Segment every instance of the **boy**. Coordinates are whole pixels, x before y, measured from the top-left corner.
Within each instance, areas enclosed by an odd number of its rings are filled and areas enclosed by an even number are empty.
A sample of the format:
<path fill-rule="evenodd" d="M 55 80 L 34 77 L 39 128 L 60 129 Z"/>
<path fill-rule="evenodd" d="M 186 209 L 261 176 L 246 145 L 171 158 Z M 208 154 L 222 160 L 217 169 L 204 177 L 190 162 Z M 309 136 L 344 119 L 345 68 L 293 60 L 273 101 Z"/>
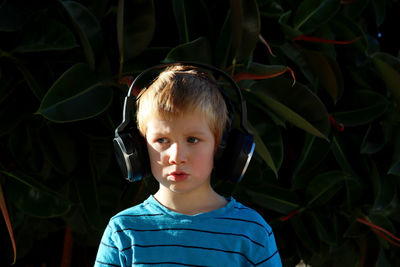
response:
<path fill-rule="evenodd" d="M 137 127 L 146 140 L 152 174 L 159 183 L 158 191 L 141 204 L 123 211 L 112 218 L 104 233 L 97 255 L 95 266 L 150 266 L 154 265 L 171 266 L 282 266 L 271 228 L 257 212 L 240 204 L 233 197 L 225 198 L 216 193 L 210 185 L 210 177 L 213 167 L 214 155 L 221 139 L 228 120 L 226 104 L 214 80 L 207 74 L 195 67 L 184 65 L 175 65 L 164 70 L 149 87 L 141 92 L 137 101 Z"/>

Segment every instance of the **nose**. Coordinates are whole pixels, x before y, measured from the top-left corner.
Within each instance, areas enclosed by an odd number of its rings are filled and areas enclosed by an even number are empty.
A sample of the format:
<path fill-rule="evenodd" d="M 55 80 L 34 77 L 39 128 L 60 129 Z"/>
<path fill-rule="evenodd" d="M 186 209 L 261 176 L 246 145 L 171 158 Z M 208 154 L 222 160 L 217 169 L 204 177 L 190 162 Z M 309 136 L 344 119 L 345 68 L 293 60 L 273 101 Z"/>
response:
<path fill-rule="evenodd" d="M 169 164 L 176 165 L 186 163 L 187 159 L 186 160 L 186 155 L 184 147 L 176 143 L 173 143 L 169 148 Z"/>

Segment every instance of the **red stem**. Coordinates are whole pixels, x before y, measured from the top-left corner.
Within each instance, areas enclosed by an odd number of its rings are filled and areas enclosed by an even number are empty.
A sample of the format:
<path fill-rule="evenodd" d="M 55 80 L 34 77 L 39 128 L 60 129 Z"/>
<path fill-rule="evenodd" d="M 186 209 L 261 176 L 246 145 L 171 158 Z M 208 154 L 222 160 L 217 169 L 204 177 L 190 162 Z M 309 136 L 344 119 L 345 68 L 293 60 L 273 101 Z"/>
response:
<path fill-rule="evenodd" d="M 258 35 L 258 36 L 261 41 L 267 48 L 270 54 L 274 57 L 275 57 L 277 56 L 273 53 L 271 48 L 267 41 L 263 38 L 261 34 Z"/>
<path fill-rule="evenodd" d="M 286 67 L 285 69 L 279 72 L 274 73 L 266 75 L 259 75 L 246 72 L 242 72 L 235 75 L 234 75 L 233 79 L 237 82 L 241 81 L 242 80 L 251 80 L 266 79 L 276 77 L 281 75 L 288 71 L 290 72 L 292 77 L 294 81 L 292 85 L 293 86 L 294 85 L 296 81 L 295 76 L 293 71 L 290 67 Z"/>
<path fill-rule="evenodd" d="M 370 227 L 373 231 L 386 240 L 392 244 L 396 246 L 400 247 L 400 243 L 398 243 L 390 239 L 391 238 L 399 242 L 400 242 L 400 238 L 399 238 L 395 236 L 391 233 L 385 229 L 364 219 L 360 218 L 357 218 L 357 221 L 366 225 Z M 390 238 L 387 237 L 389 236 Z"/>
<path fill-rule="evenodd" d="M 293 211 L 286 216 L 281 218 L 280 219 L 281 222 L 283 222 L 290 219 L 292 217 L 297 214 L 298 214 L 298 211 L 296 210 L 294 211 Z"/>
<path fill-rule="evenodd" d="M 350 4 L 355 2 L 358 0 L 341 0 L 341 2 L 339 3 L 344 4 Z"/>
<path fill-rule="evenodd" d="M 360 38 L 358 37 L 349 41 L 339 41 L 322 38 L 310 36 L 302 35 L 298 35 L 300 36 L 295 36 L 293 39 L 293 41 L 302 41 L 319 43 L 338 44 L 350 44 L 357 41 Z"/>
<path fill-rule="evenodd" d="M 340 124 L 335 120 L 331 114 L 327 115 L 329 116 L 329 119 L 331 124 L 337 131 L 342 132 L 344 131 L 344 125 L 342 124 Z"/>
<path fill-rule="evenodd" d="M 13 232 L 13 229 L 10 217 L 8 211 L 4 196 L 1 184 L 0 185 L 0 208 L 7 227 L 11 241 L 13 249 L 14 255 L 14 257 L 12 265 L 15 264 L 16 260 L 17 251 L 16 244 Z"/>
<path fill-rule="evenodd" d="M 73 245 L 73 241 L 71 233 L 71 228 L 68 226 L 67 225 L 65 232 L 64 239 L 64 243 L 62 257 L 60 267 L 70 267 L 71 265 L 72 257 Z"/>

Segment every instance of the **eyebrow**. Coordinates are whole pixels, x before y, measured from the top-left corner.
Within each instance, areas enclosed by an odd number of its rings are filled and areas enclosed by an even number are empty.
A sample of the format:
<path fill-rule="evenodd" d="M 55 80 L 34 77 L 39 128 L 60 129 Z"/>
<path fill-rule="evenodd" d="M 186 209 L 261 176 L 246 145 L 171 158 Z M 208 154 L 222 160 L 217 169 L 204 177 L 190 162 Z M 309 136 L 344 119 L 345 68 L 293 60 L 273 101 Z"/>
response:
<path fill-rule="evenodd" d="M 206 132 L 201 130 L 195 130 L 193 131 L 189 131 L 184 134 L 186 135 L 206 135 Z"/>
<path fill-rule="evenodd" d="M 208 134 L 204 131 L 200 130 L 191 130 L 182 133 L 186 136 L 205 136 Z M 150 131 L 149 133 L 152 135 L 159 136 L 166 135 L 170 133 L 169 131 Z"/>

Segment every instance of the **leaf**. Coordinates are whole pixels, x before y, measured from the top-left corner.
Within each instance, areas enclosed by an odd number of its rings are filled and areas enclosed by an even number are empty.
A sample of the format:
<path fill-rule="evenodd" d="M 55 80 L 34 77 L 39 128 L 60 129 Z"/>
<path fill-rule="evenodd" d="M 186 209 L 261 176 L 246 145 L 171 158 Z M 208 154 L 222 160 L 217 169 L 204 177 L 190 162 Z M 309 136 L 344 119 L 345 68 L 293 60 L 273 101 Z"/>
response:
<path fill-rule="evenodd" d="M 310 266 L 326 266 L 326 265 L 334 267 L 341 266 L 359 266 L 359 246 L 355 246 L 349 242 L 342 241 L 340 245 L 322 246 L 319 251 L 314 253 L 311 261 L 310 262 Z M 336 264 L 338 257 L 340 254 L 340 263 Z"/>
<path fill-rule="evenodd" d="M 143 70 L 155 65 L 160 64 L 160 59 L 161 59 L 165 58 L 168 53 L 170 52 L 170 48 L 166 47 L 148 47 L 140 54 L 132 60 L 125 62 L 123 68 L 124 66 L 123 72 L 120 77 L 129 76 L 130 76 L 134 73 L 141 73 Z"/>
<path fill-rule="evenodd" d="M 278 48 L 284 53 L 285 57 L 286 56 L 293 61 L 294 61 L 299 68 L 302 73 L 307 79 L 311 84 L 317 83 L 316 82 L 316 78 L 304 54 L 295 46 L 287 42 L 286 42 Z"/>
<path fill-rule="evenodd" d="M 273 79 L 263 80 L 253 84 L 250 89 L 250 92 L 256 96 L 271 109 L 280 116 L 294 125 L 312 134 L 322 138 L 328 139 L 327 137 L 330 130 L 330 125 L 327 110 L 319 99 L 319 98 L 306 88 L 298 83 L 296 85 L 292 86 L 289 80 L 282 78 L 275 78 Z"/>
<path fill-rule="evenodd" d="M 380 176 L 376 169 L 374 171 L 374 179 L 376 179 L 376 186 L 377 194 L 375 197 L 373 207 L 373 211 L 379 213 L 383 211 L 388 208 L 389 208 L 388 212 L 391 213 L 394 211 L 390 208 L 392 201 L 396 199 L 397 195 L 396 185 L 396 181 L 392 177 L 384 175 L 385 176 Z"/>
<path fill-rule="evenodd" d="M 82 207 L 86 218 L 92 227 L 100 231 L 104 225 L 104 218 L 100 217 L 99 202 L 97 188 L 95 178 L 93 175 L 93 170 L 90 172 L 86 172 L 79 176 L 74 182 L 76 191 L 78 195 L 80 204 Z"/>
<path fill-rule="evenodd" d="M 47 159 L 55 169 L 61 173 L 68 174 L 72 173 L 76 169 L 78 165 L 78 157 L 77 146 L 73 138 L 71 133 L 68 133 L 65 128 L 57 127 L 59 125 L 49 125 L 41 129 L 40 136 L 42 137 L 41 144 L 42 149 L 45 154 Z"/>
<path fill-rule="evenodd" d="M 203 36 L 208 38 L 212 38 L 213 24 L 211 20 L 209 9 L 203 0 L 194 1 L 188 0 L 172 0 L 173 11 L 178 29 L 180 43 L 186 43 L 198 37 L 199 36 Z"/>
<path fill-rule="evenodd" d="M 239 73 L 235 74 L 232 78 L 237 82 L 238 82 L 242 80 L 251 80 L 266 79 L 276 77 L 282 75 L 287 71 L 291 72 L 292 76 L 294 80 L 293 85 L 295 82 L 295 78 L 293 72 L 289 67 L 280 65 L 265 65 L 257 63 L 252 62 L 249 67 L 245 69 L 242 73 L 239 69 Z"/>
<path fill-rule="evenodd" d="M 23 166 L 24 170 L 28 170 L 36 173 L 40 172 L 43 168 L 45 163 L 45 159 L 38 141 L 40 137 L 38 133 L 38 126 L 33 120 L 27 121 L 20 120 L 22 121 L 10 132 L 9 137 L 9 150 L 11 153 L 12 157 L 11 161 L 15 161 L 16 166 Z"/>
<path fill-rule="evenodd" d="M 62 2 L 59 0 L 64 7 L 68 14 L 80 39 L 81 44 L 83 48 L 87 61 L 93 71 L 96 67 L 96 58 L 100 56 L 103 39 L 101 26 L 99 22 L 96 17 L 92 14 L 88 8 L 77 2 L 73 1 L 68 1 Z"/>
<path fill-rule="evenodd" d="M 306 0 L 301 2 L 294 15 L 293 21 L 294 29 L 299 30 L 307 34 L 311 32 L 320 26 L 325 23 L 330 19 L 336 14 L 340 7 L 340 2 L 336 0 Z"/>
<path fill-rule="evenodd" d="M 297 215 L 296 215 L 291 218 L 291 224 L 297 236 L 305 247 L 306 247 L 310 250 L 315 253 L 317 253 L 318 249 L 318 248 L 313 239 L 309 231 L 304 223 L 304 221 L 301 216 Z"/>
<path fill-rule="evenodd" d="M 117 23 L 117 28 L 118 42 L 121 62 L 125 62 L 134 58 L 145 50 L 148 46 L 153 38 L 155 27 L 155 21 L 154 0 L 147 1 L 133 0 L 123 0 L 118 2 Z"/>
<path fill-rule="evenodd" d="M 386 250 L 385 251 L 382 247 L 379 252 L 379 256 L 377 262 L 376 261 L 376 266 L 390 266 L 391 264 L 390 260 L 387 257 L 385 252 Z"/>
<path fill-rule="evenodd" d="M 29 10 L 25 8 L 21 8 L 26 4 L 22 1 L 15 0 L 13 1 L 3 1 L 0 6 L 0 31 L 11 32 L 20 30 L 23 26 L 28 16 Z"/>
<path fill-rule="evenodd" d="M 9 133 L 19 124 L 22 119 L 21 113 L 21 108 L 18 106 L 20 103 L 18 99 L 12 97 L 10 98 L 6 98 L 6 101 L 2 102 L 0 106 L 0 137 L 1 137 L 8 134 Z M 5 80 L 0 79 L 0 83 L 4 81 Z M 1 84 L 0 87 L 1 89 Z"/>
<path fill-rule="evenodd" d="M 24 78 L 26 83 L 28 84 L 33 93 L 38 99 L 42 99 L 42 98 L 45 93 L 43 89 L 39 84 L 34 76 L 27 68 L 22 61 L 8 53 L 3 53 L 2 57 L 3 56 L 8 59 L 15 64 L 16 68 L 20 71 Z"/>
<path fill-rule="evenodd" d="M 262 207 L 271 210 L 273 210 L 282 214 L 288 214 L 296 210 L 300 207 L 299 201 L 296 194 L 289 190 L 283 188 L 273 187 L 263 188 L 261 192 L 261 190 L 254 191 L 256 190 L 246 189 L 245 191 L 251 198 L 253 202 Z"/>
<path fill-rule="evenodd" d="M 259 117 L 259 110 L 252 110 L 250 105 L 247 105 L 248 109 L 248 117 L 250 120 L 252 125 L 251 129 L 255 136 L 256 147 L 255 148 L 256 151 L 264 161 L 274 172 L 276 177 L 278 177 L 278 172 L 282 164 L 283 160 L 283 147 L 282 138 L 279 127 L 274 124 L 273 122 L 269 123 L 265 117 Z M 251 103 L 247 101 L 248 104 Z"/>
<path fill-rule="evenodd" d="M 109 168 L 112 161 L 114 159 L 113 146 L 111 142 L 109 142 L 109 137 L 105 138 L 89 138 L 89 158 L 93 173 L 94 173 L 95 177 L 100 177 L 104 175 Z"/>
<path fill-rule="evenodd" d="M 322 53 L 317 51 L 307 50 L 301 50 L 311 68 L 315 75 L 318 79 L 321 84 L 329 94 L 335 103 L 340 99 L 343 93 L 344 89 L 344 85 L 343 76 L 339 66 L 337 62 L 330 57 Z"/>
<path fill-rule="evenodd" d="M 367 218 L 369 219 L 371 223 L 375 224 L 377 226 L 382 228 L 391 233 L 395 233 L 396 230 L 394 225 L 393 224 L 390 220 L 390 219 L 383 215 L 379 214 L 370 214 Z"/>
<path fill-rule="evenodd" d="M 376 24 L 377 27 L 381 26 L 385 19 L 386 11 L 386 0 L 371 0 L 373 8 L 372 10 L 375 12 Z"/>
<path fill-rule="evenodd" d="M 295 36 L 297 36 L 303 34 L 301 31 L 295 29 L 288 24 L 291 22 L 292 12 L 293 14 L 292 10 L 289 10 L 281 15 L 278 21 L 281 27 L 282 31 L 285 36 L 285 38 L 290 40 Z"/>
<path fill-rule="evenodd" d="M 271 169 L 274 173 L 276 177 L 278 176 L 277 169 L 277 168 L 271 155 L 271 154 L 266 146 L 263 141 L 257 133 L 258 132 L 254 131 L 253 130 L 254 140 L 256 144 L 255 149 L 256 153 L 260 155 L 260 156 L 264 161 Z"/>
<path fill-rule="evenodd" d="M 298 162 L 294 171 L 293 176 L 292 185 L 294 189 L 304 188 L 308 183 L 311 179 L 310 174 L 313 169 L 319 164 L 324 161 L 331 148 L 331 144 L 325 140 L 312 135 L 308 134 L 301 154 L 297 162 Z"/>
<path fill-rule="evenodd" d="M 47 218 L 57 217 L 66 213 L 71 207 L 71 203 L 60 196 L 55 192 L 36 181 L 34 178 L 21 174 L 8 172 L 0 170 L 0 172 L 10 178 L 7 182 L 7 197 L 11 203 L 12 203 L 23 212 L 32 216 Z"/>
<path fill-rule="evenodd" d="M 380 117 L 384 114 L 388 107 L 389 103 L 385 97 L 373 91 L 365 90 L 356 90 L 351 97 L 352 104 L 350 110 L 334 112 L 332 115 L 338 123 L 342 124 L 346 127 L 363 125 L 371 122 Z"/>
<path fill-rule="evenodd" d="M 367 131 L 363 139 L 363 141 L 360 149 L 360 153 L 363 154 L 374 154 L 382 150 L 385 144 L 384 141 L 384 134 L 382 131 L 381 127 L 376 123 L 371 123 L 369 126 Z"/>
<path fill-rule="evenodd" d="M 324 205 L 333 198 L 336 193 L 344 186 L 344 181 L 351 178 L 347 173 L 338 171 L 332 171 L 330 172 L 322 173 L 314 178 L 308 186 L 305 192 L 308 201 L 307 206 L 312 206 L 316 207 Z"/>
<path fill-rule="evenodd" d="M 398 160 L 398 161 L 391 165 L 391 167 L 389 169 L 388 174 L 392 174 L 395 175 L 400 176 L 400 160 Z"/>
<path fill-rule="evenodd" d="M 310 216 L 315 230 L 319 238 L 319 240 L 321 240 L 328 244 L 334 245 L 338 244 L 337 240 L 335 237 L 334 225 L 332 225 L 336 222 L 330 218 L 330 220 L 326 220 L 328 219 L 322 217 L 320 213 L 309 211 L 307 214 Z"/>
<path fill-rule="evenodd" d="M 17 76 L 12 74 L 14 74 L 14 70 L 15 68 L 10 64 L 11 65 L 6 68 L 0 65 L 0 103 L 3 103 L 4 99 L 6 99 L 14 90 L 18 83 L 18 81 L 15 76 Z"/>
<path fill-rule="evenodd" d="M 280 116 L 275 113 L 267 106 L 255 95 L 250 92 L 250 90 L 244 90 L 242 93 L 246 101 L 248 109 L 248 111 L 251 111 L 252 106 L 257 108 L 256 110 L 257 114 L 248 114 L 248 118 L 252 120 L 257 119 L 262 119 L 262 123 L 264 123 L 266 118 L 259 115 L 260 111 L 264 113 L 273 123 L 275 125 L 283 127 L 281 128 L 286 128 L 286 121 L 280 117 Z M 247 82 L 242 86 L 242 83 L 238 85 L 244 87 L 246 86 L 250 86 L 255 82 L 251 81 L 249 82 L 251 83 Z"/>
<path fill-rule="evenodd" d="M 232 62 L 232 57 L 231 52 L 232 48 L 231 27 L 230 21 L 231 17 L 231 13 L 229 12 L 228 12 L 219 34 L 214 54 L 216 65 L 222 69 L 225 69 L 226 66 Z"/>
<path fill-rule="evenodd" d="M 393 151 L 390 162 L 391 162 L 389 169 L 387 174 L 390 174 L 400 176 L 400 126 L 399 121 L 400 123 L 400 118 L 399 114 L 396 109 L 392 109 L 388 111 L 387 117 L 384 123 L 386 134 L 386 139 L 388 139 L 392 146 Z"/>
<path fill-rule="evenodd" d="M 345 45 L 353 43 L 358 40 L 357 39 L 345 41 L 328 39 L 326 38 L 318 37 L 303 35 L 298 35 L 300 36 L 296 36 L 291 40 L 296 41 L 302 41 L 314 43 L 327 44 Z"/>
<path fill-rule="evenodd" d="M 188 27 L 189 29 L 188 22 L 189 17 L 187 13 L 188 11 L 189 13 L 189 9 L 185 8 L 188 2 L 183 0 L 173 0 L 172 2 L 175 19 L 177 23 L 180 38 L 180 42 L 185 43 L 189 42 L 190 40 Z"/>
<path fill-rule="evenodd" d="M 251 54 L 255 48 L 258 41 L 258 36 L 260 32 L 261 24 L 260 20 L 260 16 L 256 0 L 231 0 L 230 3 L 232 13 L 231 17 L 232 37 L 232 49 L 233 53 L 236 57 L 236 61 L 241 61 L 248 58 Z"/>
<path fill-rule="evenodd" d="M 343 171 L 344 171 L 350 174 L 357 179 L 358 175 L 357 174 L 352 167 L 352 166 L 348 160 L 348 156 L 350 156 L 350 154 L 346 153 L 345 152 L 342 147 L 343 147 L 347 148 L 339 142 L 338 138 L 335 136 L 333 137 L 332 148 L 332 152 L 337 162 Z"/>
<path fill-rule="evenodd" d="M 72 33 L 66 26 L 58 22 L 58 21 L 46 18 L 46 14 L 41 14 L 42 18 L 37 23 L 29 24 L 23 30 L 24 34 L 21 43 L 16 47 L 15 51 L 23 53 L 28 52 L 55 51 L 71 49 L 78 46 Z"/>
<path fill-rule="evenodd" d="M 358 1 L 353 1 L 353 2 L 344 6 L 344 13 L 345 13 L 347 17 L 352 18 L 353 20 L 358 18 L 360 16 L 367 6 L 369 4 L 370 0 L 356 0 Z"/>
<path fill-rule="evenodd" d="M 394 57 L 386 53 L 378 52 L 370 56 L 378 72 L 393 96 L 399 107 L 400 105 L 400 59 Z"/>
<path fill-rule="evenodd" d="M 112 92 L 111 88 L 102 85 L 97 79 L 94 74 L 86 64 L 78 63 L 65 72 L 51 87 L 44 97 L 37 112 L 49 120 L 56 122 L 69 122 L 87 119 L 96 116 L 106 110 L 110 104 L 112 99 Z"/>
<path fill-rule="evenodd" d="M 168 54 L 164 60 L 165 63 L 169 62 L 182 61 L 193 61 L 211 64 L 212 60 L 212 54 L 210 44 L 208 40 L 203 37 L 201 37 L 191 42 L 180 45 L 172 49 Z"/>
<path fill-rule="evenodd" d="M 347 238 L 349 237 L 352 238 L 359 238 L 366 235 L 368 233 L 368 229 L 365 228 L 360 225 L 357 221 L 353 221 L 347 228 L 343 236 Z"/>
<path fill-rule="evenodd" d="M 355 21 L 348 18 L 348 17 L 344 16 L 339 13 L 333 19 L 329 21 L 329 25 L 331 30 L 337 37 L 337 39 L 344 40 L 354 40 L 358 38 L 358 40 L 348 45 L 344 46 L 344 48 L 350 48 L 355 47 L 359 53 L 363 53 L 367 50 L 368 46 L 368 42 L 366 37 L 363 31 L 359 25 Z M 347 53 L 343 55 L 348 55 Z"/>
<path fill-rule="evenodd" d="M 0 208 L 7 227 L 8 232 L 10 237 L 13 249 L 14 255 L 14 257 L 12 265 L 15 264 L 16 260 L 17 251 L 14 236 L 12 224 L 10 218 L 5 200 L 2 188 L 2 186 L 0 183 Z"/>
<path fill-rule="evenodd" d="M 346 205 L 347 211 L 353 211 L 357 206 L 358 208 L 359 202 L 360 200 L 363 195 L 363 191 L 365 187 L 357 178 L 357 180 L 353 178 L 354 179 L 348 179 L 344 181 L 345 185 L 346 201 Z"/>
<path fill-rule="evenodd" d="M 279 18 L 282 14 L 284 11 L 284 10 L 281 4 L 277 2 L 273 1 L 258 1 L 259 9 L 260 9 L 260 13 L 263 18 Z"/>

